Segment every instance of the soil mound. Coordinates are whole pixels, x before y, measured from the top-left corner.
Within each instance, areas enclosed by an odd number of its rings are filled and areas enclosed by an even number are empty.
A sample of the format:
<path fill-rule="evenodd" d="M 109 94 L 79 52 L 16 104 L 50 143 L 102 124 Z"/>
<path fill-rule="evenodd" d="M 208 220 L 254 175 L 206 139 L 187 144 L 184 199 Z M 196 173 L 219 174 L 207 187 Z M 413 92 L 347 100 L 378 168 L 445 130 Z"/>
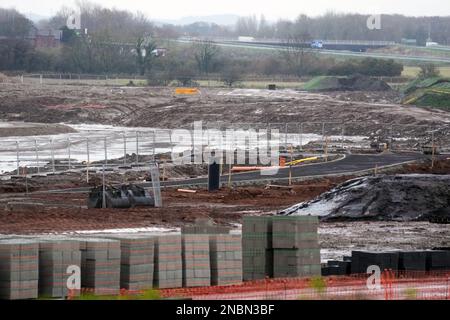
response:
<path fill-rule="evenodd" d="M 357 75 L 353 76 L 347 77 L 332 77 L 334 76 L 317 77 L 313 79 L 309 82 L 305 84 L 305 90 L 312 91 L 388 91 L 392 88 L 384 81 L 368 77 Z"/>
<path fill-rule="evenodd" d="M 450 175 L 427 175 L 413 174 L 409 175 L 396 175 L 358 178 L 350 180 L 323 194 L 313 200 L 298 204 L 279 213 L 283 215 L 318 215 L 323 220 L 364 220 L 409 221 L 418 220 L 441 221 L 450 220 Z"/>
<path fill-rule="evenodd" d="M 411 82 L 403 91 L 405 95 L 403 103 L 408 105 L 412 104 L 412 105 L 442 109 L 446 111 L 450 111 L 450 79 L 438 77 L 423 79 L 425 80 L 418 79 Z"/>

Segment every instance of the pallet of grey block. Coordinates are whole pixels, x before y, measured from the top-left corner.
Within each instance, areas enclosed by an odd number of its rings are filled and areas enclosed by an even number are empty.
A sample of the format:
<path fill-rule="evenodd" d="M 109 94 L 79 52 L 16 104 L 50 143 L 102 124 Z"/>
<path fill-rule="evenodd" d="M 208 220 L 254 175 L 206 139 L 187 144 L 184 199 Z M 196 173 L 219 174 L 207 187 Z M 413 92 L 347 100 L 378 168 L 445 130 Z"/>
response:
<path fill-rule="evenodd" d="M 251 216 L 243 218 L 242 235 L 243 265 L 243 277 L 245 281 L 255 280 L 273 276 L 273 261 L 272 238 L 272 216 L 262 217 Z"/>
<path fill-rule="evenodd" d="M 400 253 L 397 251 L 380 252 L 374 251 L 352 251 L 351 274 L 364 274 L 367 272 L 367 268 L 372 265 L 375 265 L 379 267 L 381 271 L 388 270 L 399 270 L 399 259 Z"/>
<path fill-rule="evenodd" d="M 295 277 L 302 277 L 321 276 L 320 250 L 316 249 L 274 249 L 274 278 Z"/>
<path fill-rule="evenodd" d="M 229 233 L 231 229 L 227 227 L 221 226 L 195 225 L 193 226 L 183 226 L 181 229 L 181 233 L 184 234 L 203 234 L 207 235 L 212 234 L 227 234 Z"/>
<path fill-rule="evenodd" d="M 209 219 L 201 218 L 197 218 L 194 225 L 192 226 L 182 226 L 181 231 L 182 234 L 207 234 L 205 235 L 214 234 L 229 234 L 231 230 L 232 229 L 228 227 L 215 225 L 213 220 Z"/>
<path fill-rule="evenodd" d="M 427 251 L 399 251 L 399 270 L 406 271 L 426 271 L 427 267 Z"/>
<path fill-rule="evenodd" d="M 5 240 L 0 240 L 0 299 L 14 300 L 19 299 L 33 299 L 38 298 L 39 262 L 39 244 L 37 241 L 20 239 L 7 239 Z"/>
<path fill-rule="evenodd" d="M 132 291 L 138 291 L 151 289 L 153 286 L 154 262 L 154 256 L 155 236 L 147 235 L 125 234 L 118 235 L 116 234 L 108 234 L 100 236 L 103 237 L 120 241 L 121 252 L 120 283 L 120 288 Z"/>
<path fill-rule="evenodd" d="M 450 251 L 446 250 L 429 250 L 431 251 L 427 251 L 427 270 L 432 271 L 441 271 L 450 270 Z"/>
<path fill-rule="evenodd" d="M 351 262 L 349 261 L 343 261 L 329 260 L 325 266 L 322 266 L 322 274 L 323 276 L 334 275 L 349 275 L 351 272 Z"/>
<path fill-rule="evenodd" d="M 291 277 L 302 277 L 321 276 L 320 253 L 320 249 L 318 239 L 318 217 L 312 216 L 273 216 L 273 228 L 272 238 L 274 266 L 274 278 Z"/>
<path fill-rule="evenodd" d="M 228 235 L 210 235 L 210 250 L 211 272 L 211 285 L 229 285 L 241 283 L 243 278 L 242 267 L 242 248 L 241 237 L 238 235 Z"/>
<path fill-rule="evenodd" d="M 210 254 L 209 235 L 184 234 L 182 237 L 183 276 L 183 287 L 188 287 L 211 286 L 211 281 Z"/>
<path fill-rule="evenodd" d="M 273 234 L 272 245 L 274 249 L 303 249 L 318 248 L 318 229 L 319 221 L 317 216 L 273 216 Z"/>
<path fill-rule="evenodd" d="M 108 239 L 94 238 L 80 238 L 81 262 L 81 282 L 82 288 L 91 289 L 95 295 L 115 295 L 119 294 L 120 288 L 120 266 L 121 256 L 120 241 Z"/>
<path fill-rule="evenodd" d="M 39 294 L 41 297 L 52 298 L 63 298 L 69 296 L 68 281 L 72 273 L 68 273 L 68 268 L 74 266 L 81 267 L 81 254 L 79 241 L 74 240 L 39 240 Z M 73 289 L 70 293 L 72 296 L 79 295 L 79 291 Z"/>
<path fill-rule="evenodd" d="M 155 267 L 154 276 L 154 287 L 162 289 L 165 288 L 181 288 L 183 284 L 182 248 L 182 244 L 181 235 L 161 235 L 155 238 L 155 252 L 154 269 Z"/>

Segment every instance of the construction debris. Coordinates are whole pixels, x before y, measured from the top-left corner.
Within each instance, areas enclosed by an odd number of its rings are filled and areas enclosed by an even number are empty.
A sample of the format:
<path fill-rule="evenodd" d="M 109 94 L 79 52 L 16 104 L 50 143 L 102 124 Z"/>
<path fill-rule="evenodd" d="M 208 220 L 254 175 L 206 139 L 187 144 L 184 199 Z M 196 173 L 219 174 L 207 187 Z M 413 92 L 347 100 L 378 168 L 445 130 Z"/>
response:
<path fill-rule="evenodd" d="M 108 208 L 127 208 L 145 206 L 155 206 L 155 201 L 145 189 L 139 186 L 130 184 L 131 185 L 124 185 L 117 187 L 109 186 L 104 188 L 101 186 L 91 189 L 88 200 L 88 208 L 101 208 L 105 205 Z M 104 200 L 105 204 L 103 204 Z"/>
<path fill-rule="evenodd" d="M 194 193 L 198 192 L 196 190 L 182 189 L 177 189 L 177 192 L 186 193 Z"/>

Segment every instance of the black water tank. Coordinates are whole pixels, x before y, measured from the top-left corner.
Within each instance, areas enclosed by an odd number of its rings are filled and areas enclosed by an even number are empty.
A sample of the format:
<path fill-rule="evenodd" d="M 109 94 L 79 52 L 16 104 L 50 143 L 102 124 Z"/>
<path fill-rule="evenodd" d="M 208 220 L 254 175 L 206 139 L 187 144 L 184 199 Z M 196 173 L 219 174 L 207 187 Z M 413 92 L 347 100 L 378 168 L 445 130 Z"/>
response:
<path fill-rule="evenodd" d="M 209 165 L 208 172 L 208 191 L 211 192 L 217 190 L 219 190 L 220 186 L 220 164 L 216 163 L 216 160 Z"/>

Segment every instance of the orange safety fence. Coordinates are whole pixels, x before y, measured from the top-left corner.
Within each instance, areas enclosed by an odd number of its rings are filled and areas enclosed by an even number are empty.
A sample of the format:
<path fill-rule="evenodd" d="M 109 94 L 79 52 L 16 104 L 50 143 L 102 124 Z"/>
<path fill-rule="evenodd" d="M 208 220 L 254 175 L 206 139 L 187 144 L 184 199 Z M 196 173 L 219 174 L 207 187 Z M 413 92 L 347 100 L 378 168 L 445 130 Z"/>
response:
<path fill-rule="evenodd" d="M 450 271 L 435 271 L 431 272 L 415 271 L 402 271 L 384 270 L 381 275 L 379 288 L 371 289 L 366 285 L 370 274 L 354 274 L 346 276 L 333 276 L 310 278 L 289 278 L 267 279 L 248 281 L 233 285 L 183 288 L 163 289 L 157 290 L 158 296 L 163 299 L 223 300 L 302 300 L 306 299 L 323 300 L 403 300 L 407 299 L 416 300 L 450 300 Z M 88 288 L 83 288 L 79 290 L 70 290 L 68 296 L 69 300 L 77 299 L 79 295 L 94 295 L 108 289 L 103 290 Z M 143 291 L 122 289 L 112 295 L 132 299 L 146 293 Z"/>
<path fill-rule="evenodd" d="M 367 285 L 368 274 L 359 274 L 348 276 L 335 276 L 312 278 L 301 278 L 269 279 L 245 282 L 241 284 L 226 286 L 170 289 L 160 290 L 161 298 L 188 298 L 202 300 L 281 300 L 316 299 L 330 300 L 329 299 L 368 300 L 375 299 L 379 300 L 426 299 L 433 299 L 446 300 L 450 299 L 450 271 L 426 272 L 414 272 L 385 270 L 381 276 L 380 289 L 369 289 Z"/>

